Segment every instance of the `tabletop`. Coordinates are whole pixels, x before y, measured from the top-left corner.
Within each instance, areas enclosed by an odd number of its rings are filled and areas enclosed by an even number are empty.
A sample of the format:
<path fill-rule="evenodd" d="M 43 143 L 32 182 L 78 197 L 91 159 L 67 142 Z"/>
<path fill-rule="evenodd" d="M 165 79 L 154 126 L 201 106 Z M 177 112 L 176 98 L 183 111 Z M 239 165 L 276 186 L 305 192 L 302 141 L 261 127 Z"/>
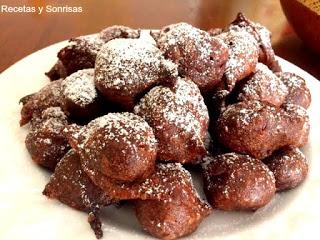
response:
<path fill-rule="evenodd" d="M 272 41 L 276 54 L 293 63 L 320 79 L 320 62 L 317 55 L 310 51 L 299 39 L 289 25 L 282 11 L 279 0 L 176 0 L 109 0 L 105 1 L 99 0 L 86 0 L 82 1 L 76 0 L 55 1 L 51 0 L 0 0 L 0 73 L 17 61 L 31 53 L 56 42 L 78 36 L 97 32 L 107 26 L 114 25 L 125 25 L 136 28 L 159 28 L 167 24 L 184 21 L 202 29 L 208 29 L 214 27 L 223 27 L 233 20 L 237 12 L 243 12 L 247 17 L 264 25 L 273 33 Z M 17 6 L 24 12 L 9 13 L 4 7 L 16 7 L 11 11 L 17 11 Z M 58 10 L 63 8 L 74 7 L 76 12 L 67 12 L 70 10 Z M 45 10 L 41 12 L 37 11 L 37 7 L 44 7 Z"/>

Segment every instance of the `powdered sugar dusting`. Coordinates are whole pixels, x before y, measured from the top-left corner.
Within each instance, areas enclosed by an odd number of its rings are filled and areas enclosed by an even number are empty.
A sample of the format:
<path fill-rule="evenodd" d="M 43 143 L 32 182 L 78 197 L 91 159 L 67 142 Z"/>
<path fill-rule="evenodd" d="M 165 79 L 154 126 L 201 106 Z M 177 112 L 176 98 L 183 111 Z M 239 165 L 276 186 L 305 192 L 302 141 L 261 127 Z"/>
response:
<path fill-rule="evenodd" d="M 144 117 L 156 130 L 162 131 L 164 124 L 171 124 L 177 128 L 177 134 L 180 132 L 193 132 L 202 142 L 202 136 L 203 129 L 207 127 L 208 121 L 208 111 L 204 103 L 199 90 L 195 84 L 189 80 L 184 80 L 179 78 L 176 83 L 174 90 L 172 90 L 168 87 L 160 86 L 155 87 L 141 99 L 137 106 L 134 108 L 134 112 L 139 115 Z M 152 124 L 154 120 L 159 122 L 156 125 Z M 191 108 L 192 112 L 187 108 Z M 205 123 L 204 126 L 201 124 Z"/>
<path fill-rule="evenodd" d="M 46 109 L 39 115 L 35 115 L 32 120 L 31 124 L 31 128 L 33 132 L 41 131 L 44 129 L 48 132 L 54 133 L 56 134 L 60 134 L 65 125 L 67 125 L 67 118 L 66 116 L 60 107 L 50 107 Z M 43 140 L 48 142 L 50 140 Z"/>
<path fill-rule="evenodd" d="M 260 46 L 268 49 L 271 48 L 271 42 L 270 38 L 271 34 L 269 30 L 263 26 L 261 24 L 252 22 L 246 19 L 246 21 L 241 22 L 237 22 L 237 24 L 235 25 L 231 25 L 230 24 L 229 29 L 237 31 L 240 28 L 242 28 L 253 36 L 254 36 L 259 45 Z"/>
<path fill-rule="evenodd" d="M 249 62 L 257 62 L 258 58 L 258 46 L 257 42 L 254 37 L 250 34 L 244 29 L 234 26 L 235 27 L 226 32 L 223 32 L 215 37 L 222 39 L 229 47 L 229 58 L 226 64 L 226 68 L 225 73 L 226 77 L 231 80 L 238 78 L 239 73 L 246 73 Z"/>
<path fill-rule="evenodd" d="M 284 107 L 286 111 L 285 112 L 289 118 L 292 114 L 293 115 L 300 118 L 308 118 L 308 114 L 306 110 L 306 109 L 301 106 L 294 104 L 293 104 L 287 103 L 289 104 L 285 104 Z"/>
<path fill-rule="evenodd" d="M 177 189 L 181 189 L 177 191 L 185 191 L 190 194 L 190 193 L 200 201 L 206 203 L 205 201 L 201 199 L 192 181 L 191 174 L 179 163 L 169 163 L 165 164 L 159 163 L 156 168 L 157 168 L 155 173 L 157 176 L 156 178 L 152 177 L 147 179 L 141 184 L 139 188 L 139 192 L 148 195 L 153 198 L 157 198 L 166 202 L 172 202 L 171 195 Z"/>
<path fill-rule="evenodd" d="M 110 113 L 104 116 L 97 118 L 89 123 L 86 127 L 81 130 L 80 135 L 83 135 L 84 140 L 80 146 L 84 146 L 88 140 L 94 133 L 98 133 L 104 128 L 104 133 L 103 138 L 117 142 L 119 142 L 119 139 L 128 143 L 128 144 L 132 144 L 135 140 L 137 145 L 145 145 L 151 148 L 155 148 L 157 143 L 153 134 L 152 128 L 140 117 L 132 113 L 123 112 L 125 113 Z"/>
<path fill-rule="evenodd" d="M 105 42 L 100 38 L 98 34 L 93 34 L 91 35 L 81 36 L 70 40 L 70 44 L 65 48 L 68 49 L 78 49 L 82 51 L 85 51 L 95 56 L 96 56 L 102 46 Z"/>
<path fill-rule="evenodd" d="M 242 88 L 238 96 L 238 100 L 258 100 L 268 102 L 277 106 L 280 106 L 284 102 L 286 97 L 288 93 L 288 90 L 286 86 L 268 67 L 261 63 L 257 63 L 255 72 L 253 75 L 245 84 Z"/>
<path fill-rule="evenodd" d="M 158 44 L 165 53 L 174 46 L 177 45 L 181 45 L 186 47 L 185 51 L 187 52 L 194 49 L 190 48 L 198 49 L 200 54 L 200 59 L 205 59 L 209 58 L 212 53 L 213 49 L 211 43 L 211 38 L 209 34 L 205 32 L 186 23 L 179 23 L 173 24 L 168 26 L 162 30 L 158 39 Z M 194 45 L 187 44 L 187 42 L 190 42 Z"/>
<path fill-rule="evenodd" d="M 159 47 L 164 53 L 167 58 L 175 62 L 179 67 L 181 75 L 187 76 L 199 86 L 201 90 L 208 91 L 211 89 L 207 89 L 207 85 L 214 84 L 211 82 L 218 82 L 221 78 L 227 56 L 227 47 L 221 39 L 212 36 L 208 33 L 192 26 L 186 23 L 177 23 L 179 24 L 174 24 L 164 27 L 160 32 L 159 37 L 157 37 L 157 43 Z"/>
<path fill-rule="evenodd" d="M 285 72 L 281 73 L 278 73 L 278 75 L 285 85 L 288 87 L 289 91 L 289 95 L 292 94 L 294 94 L 294 92 L 298 92 L 303 91 L 305 95 L 310 94 L 310 92 L 308 88 L 307 88 L 305 80 L 301 77 L 293 73 Z"/>
<path fill-rule="evenodd" d="M 290 88 L 295 88 L 299 89 L 303 87 L 305 87 L 306 84 L 304 79 L 300 77 L 299 76 L 292 73 L 281 73 L 280 76 L 282 77 L 282 81 Z"/>
<path fill-rule="evenodd" d="M 91 103 L 95 100 L 97 96 L 97 92 L 95 88 L 94 81 L 94 69 L 83 69 L 85 70 L 80 70 L 72 74 L 65 79 L 62 84 L 63 91 L 64 97 L 79 105 L 83 107 Z"/>
<path fill-rule="evenodd" d="M 263 105 L 260 101 L 252 101 L 250 107 L 245 108 L 245 107 L 239 110 L 237 105 L 235 104 L 228 107 L 223 113 L 223 119 L 227 119 L 235 117 L 233 116 L 237 111 L 236 119 L 239 125 L 239 126 L 248 125 L 252 122 L 253 122 L 253 119 L 259 116 L 258 111 L 263 108 L 268 106 Z"/>
<path fill-rule="evenodd" d="M 176 187 L 182 188 L 188 186 L 192 183 L 191 180 L 191 176 L 189 172 L 184 169 L 180 163 L 170 163 L 166 164 L 157 164 L 157 168 L 155 173 L 157 177 L 147 178 L 139 187 L 139 192 L 148 195 L 153 198 L 155 197 L 161 199 L 165 196 L 166 200 L 170 202 L 170 196 L 173 192 Z"/>
<path fill-rule="evenodd" d="M 292 188 L 296 186 L 302 182 L 306 176 L 308 169 L 308 163 L 306 158 L 302 152 L 297 148 L 292 146 L 288 146 L 281 149 L 271 156 L 265 160 L 270 170 L 274 173 L 276 180 L 276 185 L 279 191 Z"/>
<path fill-rule="evenodd" d="M 135 93 L 136 89 L 144 88 L 144 86 L 149 86 L 158 81 L 162 71 L 161 66 L 164 59 L 159 49 L 153 44 L 148 41 L 145 41 L 141 39 L 113 39 L 103 46 L 97 57 L 95 69 L 95 81 L 106 88 L 109 89 L 123 90 Z"/>
<path fill-rule="evenodd" d="M 119 25 L 113 25 L 102 30 L 99 34 L 99 38 L 100 38 L 105 42 L 107 42 L 113 39 L 118 38 L 139 38 L 141 30 L 132 29 L 128 27 Z"/>

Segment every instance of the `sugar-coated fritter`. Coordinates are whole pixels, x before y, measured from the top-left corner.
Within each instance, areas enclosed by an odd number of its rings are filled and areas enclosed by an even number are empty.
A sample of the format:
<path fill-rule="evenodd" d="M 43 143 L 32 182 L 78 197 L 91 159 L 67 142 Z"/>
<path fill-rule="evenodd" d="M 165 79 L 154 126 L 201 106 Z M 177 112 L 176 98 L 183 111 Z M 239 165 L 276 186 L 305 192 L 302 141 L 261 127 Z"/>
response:
<path fill-rule="evenodd" d="M 298 105 L 306 109 L 308 108 L 311 102 L 311 94 L 309 89 L 306 84 L 305 80 L 301 77 L 293 73 L 285 72 L 278 72 L 277 75 L 283 83 L 287 86 L 288 90 L 288 94 L 287 94 L 285 102 L 287 103 L 294 104 Z"/>
<path fill-rule="evenodd" d="M 219 141 L 225 146 L 233 151 L 250 155 L 259 159 L 262 159 L 272 154 L 272 152 L 284 146 L 289 145 L 300 147 L 306 144 L 309 132 L 309 120 L 307 112 L 300 106 L 291 104 L 283 105 L 281 108 L 273 106 L 269 104 L 254 100 L 254 101 L 241 102 L 228 106 L 218 119 L 217 126 L 215 130 Z"/>
<path fill-rule="evenodd" d="M 63 101 L 62 107 L 64 111 L 69 113 L 70 117 L 75 120 L 81 121 L 82 120 L 90 120 L 94 118 L 99 115 L 103 115 L 104 109 L 108 109 L 103 105 L 109 105 L 103 102 L 96 89 L 94 83 L 94 69 L 84 69 L 76 72 L 72 74 L 62 81 L 62 89 Z"/>
<path fill-rule="evenodd" d="M 140 117 L 132 113 L 111 113 L 95 119 L 86 126 L 79 129 L 77 126 L 70 125 L 65 131 L 71 145 L 80 155 L 83 161 L 87 163 L 92 170 L 97 171 L 116 182 L 129 182 L 143 180 L 153 172 L 155 164 L 157 151 L 157 143 L 152 128 Z"/>
<path fill-rule="evenodd" d="M 143 229 L 145 230 L 155 237 L 163 239 L 176 239 L 176 238 L 188 235 L 195 231 L 203 219 L 211 213 L 211 207 L 200 199 L 193 186 L 191 176 L 180 164 L 163 164 L 158 166 L 158 171 L 168 172 L 172 170 L 171 174 L 181 175 L 181 180 L 172 182 L 171 185 L 167 184 L 163 181 L 170 190 L 171 188 L 170 198 L 155 200 L 136 200 L 135 203 L 136 215 Z"/>
<path fill-rule="evenodd" d="M 228 47 L 219 39 L 211 36 L 206 32 L 192 26 L 186 23 L 179 23 L 167 26 L 160 30 L 160 32 L 156 38 L 157 43 L 159 47 L 163 52 L 166 58 L 171 60 L 178 65 L 180 75 L 190 79 L 198 86 L 202 93 L 207 94 L 220 82 L 224 71 L 226 62 L 228 58 Z"/>
<path fill-rule="evenodd" d="M 20 127 L 28 123 L 34 115 L 40 115 L 42 111 L 50 107 L 61 107 L 63 99 L 61 87 L 63 79 L 49 83 L 37 92 L 23 97 L 20 101 L 23 105 L 21 111 Z"/>
<path fill-rule="evenodd" d="M 51 176 L 49 181 L 45 187 L 43 194 L 50 198 L 57 199 L 63 203 L 73 208 L 83 211 L 90 212 L 98 206 L 103 206 L 108 205 L 113 201 L 110 197 L 94 184 L 84 171 L 82 170 L 80 162 L 80 157 L 75 150 L 71 149 L 65 154 L 59 163 L 58 163 L 54 172 Z"/>
<path fill-rule="evenodd" d="M 244 29 L 253 36 L 256 40 L 259 46 L 259 62 L 260 62 L 268 66 L 272 71 L 276 72 L 280 72 L 281 68 L 277 60 L 276 60 L 274 51 L 271 44 L 271 34 L 269 30 L 261 24 L 252 22 L 241 13 L 239 13 L 234 21 L 230 24 L 229 29 L 240 28 Z"/>
<path fill-rule="evenodd" d="M 105 206 L 112 204 L 114 201 L 109 196 L 96 186 L 81 168 L 80 157 L 72 148 L 61 160 L 58 164 L 53 174 L 44 189 L 43 194 L 52 199 L 57 199 L 61 202 L 73 208 L 83 211 L 88 212 L 89 214 L 88 220 L 97 238 L 101 238 L 103 234 L 101 227 L 101 222 L 98 216 L 100 209 Z"/>
<path fill-rule="evenodd" d="M 243 155 L 235 153 L 228 153 L 212 157 L 207 157 L 205 163 L 203 163 L 204 185 L 204 190 L 210 204 L 215 208 L 226 210 L 255 210 L 264 206 L 271 200 L 274 195 L 276 190 L 275 185 L 275 179 L 272 173 L 264 163 L 247 155 Z"/>
<path fill-rule="evenodd" d="M 154 130 L 158 143 L 158 159 L 164 161 L 174 161 L 184 163 L 196 163 L 206 152 L 204 141 L 207 133 L 209 120 L 207 108 L 196 84 L 189 80 L 178 78 L 173 87 L 157 86 L 150 90 L 140 101 L 134 108 L 134 112 L 145 119 Z"/>
<path fill-rule="evenodd" d="M 242 28 L 233 28 L 225 31 L 218 35 L 215 36 L 222 40 L 228 46 L 229 50 L 229 57 L 226 63 L 226 67 L 224 73 L 223 81 L 218 88 L 221 88 L 230 91 L 234 88 L 237 82 L 243 79 L 251 74 L 255 69 L 257 62 L 258 64 L 259 49 L 258 45 L 254 37 Z"/>
<path fill-rule="evenodd" d="M 27 136 L 25 140 L 26 147 L 31 156 L 32 160 L 38 164 L 51 170 L 55 169 L 56 165 L 64 155 L 70 148 L 68 141 L 63 135 L 63 131 L 64 127 L 68 124 L 67 118 L 64 114 L 59 107 L 52 107 L 45 110 L 39 115 L 34 116 L 31 123 L 31 129 Z"/>
<path fill-rule="evenodd" d="M 276 181 L 276 185 L 277 191 L 281 191 L 291 189 L 296 187 L 303 182 L 307 175 L 308 171 L 308 163 L 304 155 L 298 148 L 290 146 L 285 147 L 280 149 L 266 159 L 264 161 L 273 173 L 275 177 Z"/>
<path fill-rule="evenodd" d="M 263 63 L 258 63 L 254 72 L 242 86 L 240 87 L 237 99 L 240 101 L 257 100 L 270 103 L 275 106 L 281 106 L 285 101 L 288 94 L 288 90 L 286 86 L 267 66 L 262 64 Z"/>

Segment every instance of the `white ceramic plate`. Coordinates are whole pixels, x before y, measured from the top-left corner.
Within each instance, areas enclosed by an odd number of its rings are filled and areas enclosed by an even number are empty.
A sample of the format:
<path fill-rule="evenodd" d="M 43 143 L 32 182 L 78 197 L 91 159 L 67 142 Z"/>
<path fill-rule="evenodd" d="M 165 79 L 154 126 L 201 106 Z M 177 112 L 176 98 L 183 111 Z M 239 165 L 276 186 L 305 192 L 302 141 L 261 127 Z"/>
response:
<path fill-rule="evenodd" d="M 1 159 L 0 174 L 0 239 L 13 240 L 17 239 L 48 240 L 54 239 L 65 240 L 75 239 L 79 240 L 96 239 L 88 224 L 86 214 L 67 207 L 54 200 L 49 200 L 41 193 L 50 175 L 32 162 L 24 145 L 24 140 L 27 133 L 27 127 L 19 128 L 19 121 L 20 113 L 19 99 L 23 96 L 38 90 L 49 81 L 44 74 L 55 63 L 57 51 L 67 43 L 62 42 L 43 49 L 23 59 L 12 66 L 0 75 L 0 97 L 0 155 Z M 320 104 L 320 83 L 313 77 L 289 62 L 279 58 L 280 63 L 284 70 L 296 73 L 306 79 L 312 94 L 312 103 L 309 110 L 311 121 L 311 131 L 308 145 L 303 150 L 310 162 L 310 171 L 306 180 L 301 186 L 294 190 L 276 195 L 272 201 L 266 207 L 255 212 L 230 212 L 216 211 L 202 222 L 197 231 L 188 237 L 188 239 L 276 239 L 314 239 L 320 225 L 320 150 L 319 146 L 320 138 L 320 116 L 318 108 Z M 103 221 L 104 239 L 147 239 L 152 237 L 142 231 L 130 207 L 124 207 L 120 209 L 109 207 L 102 214 Z"/>

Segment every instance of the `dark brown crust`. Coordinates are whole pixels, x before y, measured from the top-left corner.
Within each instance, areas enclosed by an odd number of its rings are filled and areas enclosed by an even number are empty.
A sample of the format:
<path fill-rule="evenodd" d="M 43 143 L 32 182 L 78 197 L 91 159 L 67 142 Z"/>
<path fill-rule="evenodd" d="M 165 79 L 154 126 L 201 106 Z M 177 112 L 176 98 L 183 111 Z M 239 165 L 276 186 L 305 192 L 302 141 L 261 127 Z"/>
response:
<path fill-rule="evenodd" d="M 308 163 L 303 153 L 297 148 L 290 146 L 282 148 L 266 159 L 264 161 L 272 172 L 273 172 L 276 180 L 276 185 L 277 191 L 282 191 L 292 189 L 296 187 L 302 183 L 306 177 L 308 172 Z"/>
<path fill-rule="evenodd" d="M 178 175 L 176 169 L 162 170 L 161 167 L 166 164 L 156 166 L 155 172 L 147 178 L 141 182 L 123 183 L 118 183 L 104 175 L 98 172 L 91 169 L 87 162 L 82 158 L 82 167 L 95 184 L 101 188 L 113 198 L 120 200 L 131 200 L 135 199 L 148 200 L 169 200 L 173 191 L 172 186 L 178 184 L 178 182 L 182 182 L 185 177 Z"/>
<path fill-rule="evenodd" d="M 81 106 L 68 97 L 64 90 L 69 84 L 68 78 L 64 79 L 61 79 L 51 82 L 42 88 L 37 92 L 23 97 L 20 101 L 23 105 L 21 111 L 21 116 L 20 125 L 22 126 L 28 123 L 34 115 L 40 115 L 42 111 L 43 111 L 50 107 L 61 107 L 64 112 L 68 117 L 70 121 L 73 121 L 81 124 L 91 119 L 111 110 L 112 108 L 109 103 L 104 102 L 99 93 L 95 91 L 97 96 L 93 100 L 90 104 L 88 104 Z M 80 88 L 78 95 L 80 98 L 83 94 L 85 97 L 88 93 L 86 88 L 82 92 Z M 80 78 L 85 82 L 90 80 L 84 77 Z"/>
<path fill-rule="evenodd" d="M 210 157 L 206 158 L 207 162 L 203 164 L 204 184 L 204 189 L 209 203 L 215 208 L 226 210 L 255 210 L 264 206 L 271 200 L 275 192 L 275 180 L 273 175 L 266 165 L 261 162 L 260 160 L 251 158 L 247 155 L 243 155 L 234 153 L 226 153 L 228 154 L 219 155 L 213 158 Z"/>
<path fill-rule="evenodd" d="M 88 221 L 91 227 L 94 232 L 97 239 L 99 239 L 103 237 L 102 224 L 102 223 L 98 215 L 98 213 L 93 211 L 94 212 L 90 212 L 88 216 Z"/>
<path fill-rule="evenodd" d="M 282 73 L 270 43 L 270 32 L 262 25 L 252 22 L 240 13 L 226 29 L 212 29 L 206 32 L 185 23 L 170 25 L 160 30 L 150 31 L 159 48 L 151 39 L 150 48 L 145 47 L 149 41 L 140 37 L 140 31 L 122 26 L 109 27 L 94 35 L 77 37 L 70 40 L 69 44 L 58 53 L 59 60 L 46 75 L 53 81 L 36 93 L 25 96 L 20 101 L 22 105 L 20 126 L 30 122 L 31 129 L 25 140 L 26 147 L 34 161 L 40 165 L 54 171 L 42 194 L 74 208 L 88 213 L 88 221 L 97 238 L 103 237 L 99 215 L 102 207 L 122 201 L 131 201 L 134 205 L 137 217 L 143 228 L 153 236 L 162 239 L 174 239 L 193 233 L 203 219 L 211 213 L 212 207 L 200 199 L 193 185 L 191 175 L 181 164 L 195 164 L 189 167 L 202 171 L 204 179 L 204 191 L 211 205 L 215 208 L 226 210 L 255 210 L 266 205 L 276 192 L 294 188 L 305 180 L 308 170 L 308 162 L 298 148 L 308 142 L 309 120 L 306 111 L 311 101 L 311 96 L 304 80 L 292 73 Z M 79 70 L 92 70 L 92 84 L 82 86 L 86 81 L 73 85 L 67 83 L 67 77 Z M 125 47 L 113 56 L 110 51 L 103 52 L 104 47 L 114 42 L 113 49 L 124 45 L 122 41 L 132 41 L 132 46 L 144 46 L 137 51 Z M 116 111 L 127 110 L 136 113 L 111 113 L 112 118 L 93 118 L 111 111 L 108 105 L 105 109 L 106 100 L 116 106 Z M 109 74 L 111 81 L 103 85 L 98 79 L 99 72 L 103 82 Z M 148 96 L 154 89 L 167 89 L 160 93 Z M 264 63 L 271 71 L 260 71 Z M 115 59 L 128 53 L 129 59 Z M 210 108 L 210 119 L 203 97 Z M 109 59 L 101 65 L 98 59 Z M 71 89 L 86 89 L 83 91 L 65 91 Z M 71 123 L 84 124 L 91 120 L 85 127 Z M 208 134 L 209 120 L 212 137 Z M 144 51 L 150 51 L 149 55 L 142 55 Z M 144 56 L 136 61 L 134 56 Z M 77 95 L 83 92 L 87 97 Z M 129 75 L 133 71 L 137 76 Z M 156 163 L 157 160 L 167 163 Z M 151 102 L 159 97 L 159 101 Z M 127 88 L 133 82 L 133 86 Z"/>
<path fill-rule="evenodd" d="M 307 143 L 309 131 L 309 119 L 307 113 L 303 108 L 296 105 L 285 105 L 280 108 L 275 107 L 269 104 L 256 101 L 249 101 L 247 102 L 241 102 L 228 106 L 226 110 L 222 113 L 218 120 L 216 129 L 219 141 L 225 146 L 234 151 L 250 155 L 259 159 L 262 159 L 272 154 L 272 152 L 283 146 L 290 145 L 300 147 Z"/>
<path fill-rule="evenodd" d="M 79 70 L 89 68 L 93 68 L 95 63 L 96 54 L 97 52 L 93 49 L 97 48 L 98 50 L 104 43 L 97 37 L 94 43 L 88 41 L 84 38 L 78 37 L 80 38 L 74 38 L 70 39 L 70 45 L 62 49 L 58 53 L 58 57 L 64 67 L 66 71 L 66 75 L 68 76 L 73 73 Z"/>
<path fill-rule="evenodd" d="M 95 149 L 99 148 L 99 144 L 107 146 L 107 147 L 99 151 L 93 152 L 94 156 L 84 153 L 84 157 L 90 159 L 94 158 L 95 159 L 100 160 L 91 165 L 96 170 L 100 169 L 100 171 L 107 175 L 111 178 L 117 180 L 126 182 L 131 181 L 142 179 L 149 175 L 153 172 L 156 158 L 156 150 L 148 147 L 150 146 L 137 145 L 132 142 L 130 146 L 126 149 L 123 147 L 127 145 L 125 140 L 120 139 L 117 142 L 110 140 L 105 141 L 101 140 L 101 134 L 103 135 L 106 131 L 103 129 L 99 129 L 99 131 L 95 134 L 88 141 L 85 146 L 86 149 Z"/>
<path fill-rule="evenodd" d="M 89 104 L 84 107 L 80 106 L 70 99 L 64 98 L 64 102 L 62 106 L 65 112 L 68 112 L 70 115 L 70 119 L 71 119 L 75 122 L 82 124 L 87 122 L 96 117 L 103 115 L 103 113 L 107 113 L 109 109 L 108 110 L 108 106 L 106 102 L 102 100 L 101 96 L 98 96 L 95 101 Z"/>
<path fill-rule="evenodd" d="M 52 81 L 57 80 L 63 78 L 65 78 L 67 75 L 66 69 L 65 68 L 60 60 L 58 60 L 54 66 L 47 72 L 44 74 Z"/>
<path fill-rule="evenodd" d="M 113 39 L 120 38 L 132 38 L 132 39 L 141 37 L 140 36 L 141 30 L 137 29 L 133 29 L 129 27 L 118 25 L 113 25 L 115 26 L 108 27 L 102 30 L 99 34 L 99 38 L 101 38 L 105 43 Z"/>
<path fill-rule="evenodd" d="M 188 234 L 194 231 L 203 219 L 211 212 L 211 208 L 205 203 L 200 200 L 193 186 L 190 174 L 179 164 L 158 164 L 154 173 L 142 182 L 138 182 L 119 184 L 112 181 L 97 171 L 93 171 L 88 167 L 88 163 L 82 158 L 82 167 L 96 184 L 111 196 L 115 197 L 119 200 L 135 199 L 137 216 L 144 229 L 154 236 L 166 239 L 170 239 Z M 158 227 L 159 222 L 163 227 Z M 154 222 L 150 221 L 154 218 Z"/>

